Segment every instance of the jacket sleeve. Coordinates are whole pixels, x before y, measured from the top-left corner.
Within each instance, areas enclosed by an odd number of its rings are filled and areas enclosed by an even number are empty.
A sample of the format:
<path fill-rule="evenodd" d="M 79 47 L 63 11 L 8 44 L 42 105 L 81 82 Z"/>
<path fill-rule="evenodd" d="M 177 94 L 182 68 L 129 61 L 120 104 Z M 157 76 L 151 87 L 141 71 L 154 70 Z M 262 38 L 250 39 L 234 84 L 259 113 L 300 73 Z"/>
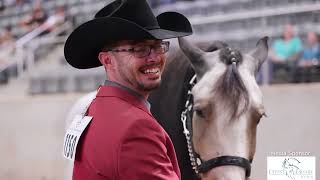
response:
<path fill-rule="evenodd" d="M 166 143 L 166 139 L 163 130 L 157 122 L 149 119 L 143 119 L 134 122 L 129 128 L 122 142 L 119 152 L 118 165 L 118 175 L 119 179 L 124 180 L 130 179 L 131 180 L 179 180 L 179 176 L 177 174 L 174 170 L 173 166 L 169 157 L 167 153 Z"/>

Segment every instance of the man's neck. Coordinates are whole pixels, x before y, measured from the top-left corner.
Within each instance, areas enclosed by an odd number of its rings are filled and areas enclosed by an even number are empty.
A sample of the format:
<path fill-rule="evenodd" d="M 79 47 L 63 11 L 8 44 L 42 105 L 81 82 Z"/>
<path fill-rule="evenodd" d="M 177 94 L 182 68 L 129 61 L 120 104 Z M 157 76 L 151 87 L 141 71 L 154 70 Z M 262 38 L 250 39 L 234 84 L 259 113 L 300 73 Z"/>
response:
<path fill-rule="evenodd" d="M 117 82 L 109 80 L 106 80 L 105 83 L 105 85 L 108 85 L 117 87 L 123 89 L 127 91 L 134 96 L 135 96 L 143 101 L 144 101 L 144 104 L 145 102 L 147 108 L 150 110 L 150 104 L 147 100 L 149 94 L 149 92 L 147 96 L 144 96 L 136 91 L 132 89 Z"/>
<path fill-rule="evenodd" d="M 122 84 L 122 83 L 116 81 L 110 80 L 106 80 L 105 85 L 113 85 L 119 87 L 128 91 L 136 96 L 145 100 L 147 100 L 148 96 L 149 96 L 149 92 L 141 92 L 136 90 L 132 88 Z"/>

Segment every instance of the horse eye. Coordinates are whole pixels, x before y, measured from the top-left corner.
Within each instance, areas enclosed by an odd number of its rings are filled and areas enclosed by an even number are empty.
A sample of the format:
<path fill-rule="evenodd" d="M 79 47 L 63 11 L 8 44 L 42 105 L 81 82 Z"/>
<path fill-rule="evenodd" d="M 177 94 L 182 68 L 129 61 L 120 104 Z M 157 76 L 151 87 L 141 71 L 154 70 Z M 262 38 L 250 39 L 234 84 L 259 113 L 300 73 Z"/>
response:
<path fill-rule="evenodd" d="M 203 110 L 197 109 L 195 111 L 197 116 L 201 117 L 199 118 L 204 118 L 205 116 Z"/>

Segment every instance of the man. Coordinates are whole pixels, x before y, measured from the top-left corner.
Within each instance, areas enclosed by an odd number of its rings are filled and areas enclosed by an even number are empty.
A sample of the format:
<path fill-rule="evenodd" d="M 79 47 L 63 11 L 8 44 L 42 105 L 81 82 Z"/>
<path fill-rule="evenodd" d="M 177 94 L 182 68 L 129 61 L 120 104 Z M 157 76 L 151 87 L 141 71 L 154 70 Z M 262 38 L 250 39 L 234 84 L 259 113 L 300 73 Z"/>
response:
<path fill-rule="evenodd" d="M 271 80 L 275 74 L 278 70 L 283 69 L 287 72 L 290 78 L 292 78 L 294 70 L 294 67 L 299 57 L 302 50 L 302 43 L 299 37 L 295 36 L 294 27 L 290 24 L 288 24 L 284 26 L 283 31 L 283 35 L 281 39 L 278 39 L 273 43 L 272 48 L 270 55 L 271 77 L 270 76 Z"/>
<path fill-rule="evenodd" d="M 302 57 L 298 60 L 296 69 L 295 70 L 294 78 L 294 82 L 311 82 L 313 69 L 319 65 L 320 57 L 320 45 L 319 38 L 317 33 L 312 31 L 307 33 L 307 41 L 302 53 Z"/>
<path fill-rule="evenodd" d="M 151 91 L 159 86 L 166 59 L 165 54 L 169 48 L 169 42 L 163 40 L 192 34 L 191 24 L 183 15 L 172 12 L 163 13 L 155 18 L 146 0 L 116 0 L 99 11 L 93 20 L 83 24 L 73 31 L 67 40 L 65 46 L 65 56 L 68 63 L 76 68 L 83 69 L 104 66 L 108 79 L 98 90 L 97 94 L 87 111 L 87 116 L 94 117 L 84 131 L 77 147 L 73 173 L 73 180 L 96 180 L 105 179 L 155 180 L 180 179 L 180 173 L 172 142 L 167 134 L 150 113 L 150 106 L 147 99 Z"/>

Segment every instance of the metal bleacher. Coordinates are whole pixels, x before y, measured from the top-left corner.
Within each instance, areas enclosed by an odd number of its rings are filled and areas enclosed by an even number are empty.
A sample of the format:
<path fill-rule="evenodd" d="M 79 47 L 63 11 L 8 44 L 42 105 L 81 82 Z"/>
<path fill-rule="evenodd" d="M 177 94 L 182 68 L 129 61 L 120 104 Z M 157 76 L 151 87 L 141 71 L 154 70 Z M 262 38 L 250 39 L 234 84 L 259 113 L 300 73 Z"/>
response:
<path fill-rule="evenodd" d="M 43 37 L 36 37 L 29 42 L 25 43 L 23 39 L 26 33 L 23 29 L 19 27 L 19 22 L 27 15 L 31 13 L 33 7 L 32 4 L 25 4 L 21 7 L 13 6 L 7 6 L 0 14 L 0 30 L 6 26 L 11 25 L 13 33 L 18 39 L 14 44 L 24 44 L 18 49 L 21 55 L 18 60 L 8 57 L 13 63 L 14 68 L 13 73 L 21 82 L 28 81 L 29 83 L 27 90 L 28 94 L 40 94 L 49 93 L 89 91 L 93 87 L 97 87 L 97 82 L 101 83 L 103 79 L 105 79 L 103 71 L 95 70 L 82 71 L 80 72 L 75 69 L 62 64 L 63 52 L 61 48 L 66 39 L 66 35 L 58 36 L 51 33 Z M 75 26 L 88 19 L 91 18 L 94 13 L 105 4 L 111 1 L 101 0 L 90 1 L 86 0 L 60 0 L 54 1 L 52 0 L 42 1 L 41 7 L 49 14 L 51 14 L 57 6 L 64 6 L 66 10 L 66 19 Z M 70 30 L 67 30 L 67 35 L 73 27 L 66 26 Z M 11 80 L 16 77 L 10 77 Z M 66 23 L 66 25 L 70 25 L 70 23 Z M 6 85 L 10 87 L 10 83 Z M 0 69 L 0 76 L 1 74 L 1 67 Z M 79 79 L 85 79 L 82 81 Z"/>
<path fill-rule="evenodd" d="M 66 14 L 68 19 L 73 18 L 75 19 L 75 24 L 78 24 L 92 17 L 91 15 L 101 7 L 106 4 L 113 0 L 90 0 L 92 1 L 86 0 L 46 0 L 41 3 L 42 8 L 49 14 L 53 12 L 55 7 L 62 6 L 66 6 Z M 27 3 L 20 7 L 12 5 L 5 8 L 0 14 L 0 29 L 8 25 L 12 25 L 13 29 L 13 33 L 18 37 L 26 33 L 23 29 L 19 28 L 18 24 L 25 16 L 31 13 L 33 6 L 31 3 Z"/>
<path fill-rule="evenodd" d="M 233 46 L 246 51 L 254 47 L 259 38 L 267 35 L 273 39 L 281 36 L 282 30 L 282 26 L 287 23 L 294 24 L 297 28 L 297 33 L 303 37 L 308 31 L 312 30 L 320 32 L 320 0 L 197 0 L 193 1 L 178 1 L 174 4 L 160 6 L 154 10 L 156 14 L 166 11 L 176 11 L 182 13 L 188 17 L 193 25 L 194 35 L 189 38 L 198 43 L 209 42 L 215 40 L 222 40 Z M 51 68 L 43 70 L 41 66 L 34 69 L 29 79 L 29 94 L 77 92 L 89 91 L 96 89 L 98 84 L 102 83 L 104 76 L 103 69 L 83 71 L 79 71 L 66 65 L 61 65 L 63 54 L 63 50 L 51 52 L 50 59 L 56 65 Z M 67 9 L 67 17 L 73 24 L 73 28 L 92 18 L 95 12 L 106 4 L 113 0 L 62 0 L 52 1 L 44 2 L 44 9 L 51 11 L 55 6 L 64 5 Z M 16 15 L 13 11 L 7 10 L 0 15 L 0 28 L 8 24 L 13 24 L 19 21 L 21 17 Z M 30 5 L 22 8 L 21 13 L 25 14 L 30 12 L 32 8 Z M 64 45 L 60 44 L 60 49 Z"/>

